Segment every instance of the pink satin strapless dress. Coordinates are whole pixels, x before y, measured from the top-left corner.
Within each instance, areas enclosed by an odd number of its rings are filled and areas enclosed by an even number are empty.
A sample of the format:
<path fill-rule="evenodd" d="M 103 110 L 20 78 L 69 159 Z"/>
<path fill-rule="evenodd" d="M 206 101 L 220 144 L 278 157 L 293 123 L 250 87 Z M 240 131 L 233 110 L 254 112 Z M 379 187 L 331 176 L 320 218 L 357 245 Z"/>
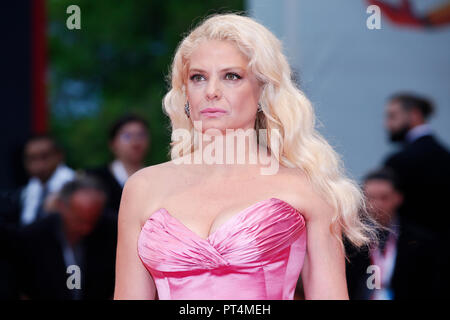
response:
<path fill-rule="evenodd" d="M 141 260 L 154 279 L 159 299 L 191 300 L 237 300 L 241 299 L 256 300 L 292 300 L 298 279 L 303 265 L 306 249 L 306 235 L 305 220 L 302 214 L 286 202 L 276 198 L 271 198 L 256 203 L 233 216 L 205 239 L 193 232 L 163 208 L 153 213 L 143 226 L 138 239 L 138 253 Z"/>

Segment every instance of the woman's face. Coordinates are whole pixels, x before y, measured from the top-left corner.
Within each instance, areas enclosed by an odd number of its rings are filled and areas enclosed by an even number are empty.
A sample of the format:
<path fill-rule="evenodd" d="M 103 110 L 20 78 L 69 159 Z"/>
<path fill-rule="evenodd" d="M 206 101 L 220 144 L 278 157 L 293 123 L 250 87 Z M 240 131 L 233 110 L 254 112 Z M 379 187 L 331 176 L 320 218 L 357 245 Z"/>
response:
<path fill-rule="evenodd" d="M 236 129 L 240 128 L 245 130 L 254 127 L 261 89 L 261 85 L 252 72 L 247 68 L 248 60 L 238 49 L 234 44 L 228 41 L 208 40 L 200 44 L 191 54 L 186 82 L 187 101 L 189 101 L 191 121 L 202 121 L 202 131 L 212 128 L 219 129 L 222 133 L 227 129 Z"/>

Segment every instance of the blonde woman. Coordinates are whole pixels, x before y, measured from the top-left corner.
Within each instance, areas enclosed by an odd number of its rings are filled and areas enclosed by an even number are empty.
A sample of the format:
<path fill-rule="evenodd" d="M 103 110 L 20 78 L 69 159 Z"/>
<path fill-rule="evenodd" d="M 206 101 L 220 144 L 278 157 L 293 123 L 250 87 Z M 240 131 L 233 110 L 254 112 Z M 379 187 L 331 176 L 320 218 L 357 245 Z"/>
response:
<path fill-rule="evenodd" d="M 279 40 L 263 26 L 250 18 L 235 13 L 209 16 L 181 42 L 174 57 L 170 76 L 171 86 L 163 101 L 164 112 L 170 117 L 172 128 L 171 161 L 142 169 L 129 178 L 125 186 L 120 206 L 116 272 L 115 299 L 292 299 L 300 275 L 306 299 L 348 299 L 345 271 L 344 237 L 357 247 L 367 244 L 374 235 L 365 207 L 364 197 L 357 184 L 344 175 L 339 157 L 315 129 L 314 111 L 309 101 L 291 80 L 291 70 L 283 53 Z M 243 144 L 222 143 L 231 135 L 246 140 Z M 233 161 L 210 161 L 226 158 Z M 254 128 L 257 134 L 248 135 Z"/>

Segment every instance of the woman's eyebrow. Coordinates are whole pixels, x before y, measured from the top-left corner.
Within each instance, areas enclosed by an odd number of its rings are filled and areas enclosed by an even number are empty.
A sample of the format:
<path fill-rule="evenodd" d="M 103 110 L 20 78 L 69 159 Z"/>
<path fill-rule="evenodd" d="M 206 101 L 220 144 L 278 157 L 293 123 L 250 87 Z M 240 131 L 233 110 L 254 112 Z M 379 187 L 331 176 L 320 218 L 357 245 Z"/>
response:
<path fill-rule="evenodd" d="M 196 68 L 191 68 L 193 69 L 189 69 L 189 72 L 201 72 L 199 73 L 206 72 L 204 70 Z"/>
<path fill-rule="evenodd" d="M 220 70 L 223 72 L 233 70 L 235 70 L 237 69 L 242 71 L 246 70 L 241 67 L 236 66 L 234 67 L 228 67 Z M 188 72 L 205 72 L 206 74 L 206 71 L 202 69 L 198 68 L 193 68 L 188 70 L 190 71 Z"/>

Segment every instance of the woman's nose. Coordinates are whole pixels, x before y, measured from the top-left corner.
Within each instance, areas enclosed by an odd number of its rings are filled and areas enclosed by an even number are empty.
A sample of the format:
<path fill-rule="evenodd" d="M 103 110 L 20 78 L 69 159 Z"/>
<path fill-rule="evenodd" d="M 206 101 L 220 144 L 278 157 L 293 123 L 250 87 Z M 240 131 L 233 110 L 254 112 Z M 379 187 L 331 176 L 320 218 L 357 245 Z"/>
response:
<path fill-rule="evenodd" d="M 208 100 L 219 99 L 220 99 L 221 93 L 220 84 L 217 78 L 210 78 L 208 85 L 206 89 L 206 96 Z"/>

